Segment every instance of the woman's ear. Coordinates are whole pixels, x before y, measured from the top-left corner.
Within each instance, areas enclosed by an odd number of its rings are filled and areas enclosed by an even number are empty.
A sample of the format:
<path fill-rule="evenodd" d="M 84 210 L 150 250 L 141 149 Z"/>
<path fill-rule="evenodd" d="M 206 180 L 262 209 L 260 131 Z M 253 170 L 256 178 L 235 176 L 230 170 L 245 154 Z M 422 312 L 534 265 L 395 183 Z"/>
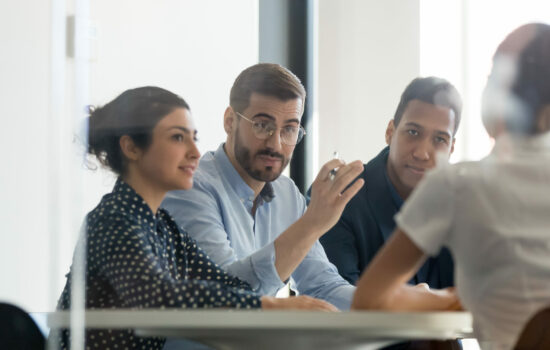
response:
<path fill-rule="evenodd" d="M 139 159 L 141 157 L 142 151 L 134 142 L 132 138 L 128 135 L 124 135 L 120 137 L 119 142 L 120 147 L 123 154 L 126 159 L 135 161 Z"/>

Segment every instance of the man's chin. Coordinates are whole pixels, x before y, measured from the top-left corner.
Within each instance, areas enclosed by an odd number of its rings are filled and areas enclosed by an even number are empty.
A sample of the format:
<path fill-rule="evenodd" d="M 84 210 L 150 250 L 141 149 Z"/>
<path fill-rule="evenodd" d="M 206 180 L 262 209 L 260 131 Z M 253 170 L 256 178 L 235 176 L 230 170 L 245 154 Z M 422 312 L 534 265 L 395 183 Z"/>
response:
<path fill-rule="evenodd" d="M 279 173 L 267 172 L 262 172 L 259 177 L 259 180 L 265 182 L 271 182 L 276 180 L 281 174 L 279 171 Z"/>
<path fill-rule="evenodd" d="M 259 181 L 266 182 L 271 182 L 275 180 L 281 175 L 282 171 L 277 172 L 271 169 L 260 170 L 256 169 L 250 174 L 254 179 L 255 179 Z"/>

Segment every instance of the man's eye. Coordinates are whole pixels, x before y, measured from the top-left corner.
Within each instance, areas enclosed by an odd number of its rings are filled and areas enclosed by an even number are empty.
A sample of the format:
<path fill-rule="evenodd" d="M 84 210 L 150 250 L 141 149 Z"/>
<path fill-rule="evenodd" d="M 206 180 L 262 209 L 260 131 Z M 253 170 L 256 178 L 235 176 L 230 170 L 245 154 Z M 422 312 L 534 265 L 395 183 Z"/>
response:
<path fill-rule="evenodd" d="M 440 144 L 443 143 L 447 144 L 448 142 L 446 141 L 448 140 L 442 137 L 436 137 L 435 139 L 436 143 Z"/>
<path fill-rule="evenodd" d="M 411 129 L 410 129 L 407 131 L 409 135 L 413 136 L 417 136 L 419 134 L 417 130 Z"/>
<path fill-rule="evenodd" d="M 257 129 L 261 129 L 264 130 L 268 128 L 269 124 L 268 122 L 260 121 L 259 121 L 254 124 L 254 125 Z"/>
<path fill-rule="evenodd" d="M 293 126 L 288 126 L 283 128 L 283 132 L 290 135 L 294 135 L 297 134 L 298 130 L 298 128 Z"/>

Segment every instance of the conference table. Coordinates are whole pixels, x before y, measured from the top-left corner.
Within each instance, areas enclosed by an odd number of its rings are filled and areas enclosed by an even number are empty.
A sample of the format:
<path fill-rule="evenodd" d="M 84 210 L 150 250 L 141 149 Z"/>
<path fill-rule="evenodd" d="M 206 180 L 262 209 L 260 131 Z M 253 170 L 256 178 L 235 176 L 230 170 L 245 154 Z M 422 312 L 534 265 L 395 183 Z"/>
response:
<path fill-rule="evenodd" d="M 386 312 L 358 311 L 333 313 L 312 311 L 276 311 L 206 310 L 195 311 L 187 310 L 122 310 L 87 310 L 82 317 L 86 328 L 107 329 L 134 329 L 137 335 L 184 338 L 202 343 L 219 350 L 276 349 L 329 349 L 358 350 L 374 349 L 403 341 L 424 339 L 439 340 L 473 337 L 471 313 L 463 312 Z M 70 311 L 48 313 L 47 322 L 50 329 L 69 328 L 71 317 Z"/>

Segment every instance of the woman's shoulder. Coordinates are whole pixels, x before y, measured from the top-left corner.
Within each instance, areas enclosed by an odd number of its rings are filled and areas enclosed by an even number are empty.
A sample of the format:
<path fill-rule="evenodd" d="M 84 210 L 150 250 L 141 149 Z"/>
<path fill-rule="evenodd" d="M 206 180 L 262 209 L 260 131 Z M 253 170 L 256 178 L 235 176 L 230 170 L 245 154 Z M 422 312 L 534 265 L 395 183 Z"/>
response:
<path fill-rule="evenodd" d="M 139 224 L 139 218 L 131 212 L 130 213 L 131 205 L 124 205 L 124 199 L 122 195 L 117 193 L 109 193 L 103 197 L 99 204 L 91 211 L 88 214 L 86 218 L 87 232 L 91 233 L 103 230 L 104 231 L 110 229 L 114 226 L 120 229 L 129 228 Z"/>

